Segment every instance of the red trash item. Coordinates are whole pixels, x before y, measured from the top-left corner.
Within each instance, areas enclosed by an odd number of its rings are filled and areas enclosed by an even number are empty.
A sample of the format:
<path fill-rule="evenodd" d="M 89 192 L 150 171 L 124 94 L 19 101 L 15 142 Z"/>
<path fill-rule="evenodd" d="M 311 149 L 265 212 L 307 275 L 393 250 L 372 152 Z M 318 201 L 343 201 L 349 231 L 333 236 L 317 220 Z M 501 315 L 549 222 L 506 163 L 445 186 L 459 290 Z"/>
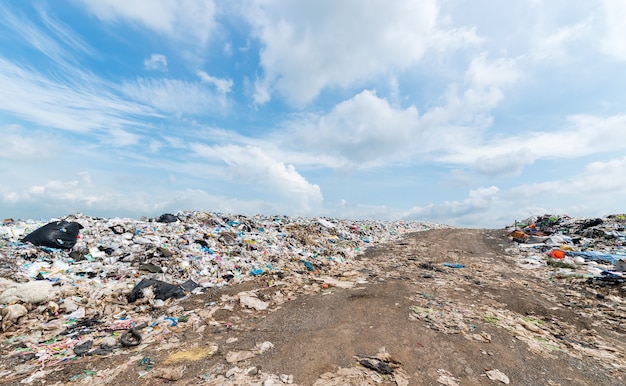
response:
<path fill-rule="evenodd" d="M 547 254 L 551 257 L 555 259 L 563 259 L 565 256 L 565 252 L 561 250 L 557 249 L 553 250 L 552 250 Z"/>

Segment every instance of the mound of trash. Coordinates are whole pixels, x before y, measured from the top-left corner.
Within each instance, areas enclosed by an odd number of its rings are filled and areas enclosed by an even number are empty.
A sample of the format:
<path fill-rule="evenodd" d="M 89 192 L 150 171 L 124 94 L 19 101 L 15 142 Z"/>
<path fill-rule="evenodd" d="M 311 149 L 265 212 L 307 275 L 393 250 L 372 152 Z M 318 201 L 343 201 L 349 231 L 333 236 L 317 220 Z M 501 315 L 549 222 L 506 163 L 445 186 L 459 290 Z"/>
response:
<path fill-rule="evenodd" d="M 207 290 L 266 276 L 271 279 L 304 276 L 326 277 L 325 285 L 342 286 L 341 280 L 332 277 L 335 269 L 347 266 L 369 247 L 399 238 L 408 233 L 448 226 L 416 221 L 358 221 L 280 216 L 249 216 L 199 212 L 179 212 L 152 219 L 100 218 L 77 214 L 51 221 L 5 220 L 0 227 L 0 306 L 2 314 L 2 331 L 5 337 L 3 356 L 19 357 L 21 363 L 35 362 L 41 368 L 86 355 L 101 355 L 140 345 L 145 337 L 164 326 L 171 328 L 189 320 L 189 314 L 172 302 Z M 268 306 L 253 293 L 238 295 L 242 305 L 261 310 Z M 0 368 L 1 376 L 16 375 L 15 368 Z"/>
<path fill-rule="evenodd" d="M 561 269 L 556 273 L 561 276 L 582 276 L 588 279 L 588 284 L 620 288 L 624 289 L 626 282 L 626 214 L 615 214 L 600 218 L 573 218 L 566 215 L 556 215 L 546 214 L 541 216 L 531 217 L 520 222 L 516 222 L 507 229 L 509 237 L 517 243 L 517 247 L 524 253 L 524 258 L 520 260 L 520 266 L 531 269 L 538 268 L 548 265 Z"/>

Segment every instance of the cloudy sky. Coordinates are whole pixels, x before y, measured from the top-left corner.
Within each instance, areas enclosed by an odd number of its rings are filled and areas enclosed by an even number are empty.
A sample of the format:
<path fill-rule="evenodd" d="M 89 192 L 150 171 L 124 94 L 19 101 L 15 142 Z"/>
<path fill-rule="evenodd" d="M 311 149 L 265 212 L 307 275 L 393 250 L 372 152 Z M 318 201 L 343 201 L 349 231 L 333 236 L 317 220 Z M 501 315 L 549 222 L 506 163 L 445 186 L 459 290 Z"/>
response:
<path fill-rule="evenodd" d="M 79 212 L 95 216 L 150 217 L 179 210 L 199 210 L 248 214 L 323 216 L 353 219 L 418 219 L 472 227 L 498 227 L 544 212 L 594 217 L 626 211 L 626 2 L 620 0 L 439 0 L 252 0 L 230 1 L 194 0 L 91 0 L 23 1 L 0 1 L 0 217 L 42 219 Z"/>

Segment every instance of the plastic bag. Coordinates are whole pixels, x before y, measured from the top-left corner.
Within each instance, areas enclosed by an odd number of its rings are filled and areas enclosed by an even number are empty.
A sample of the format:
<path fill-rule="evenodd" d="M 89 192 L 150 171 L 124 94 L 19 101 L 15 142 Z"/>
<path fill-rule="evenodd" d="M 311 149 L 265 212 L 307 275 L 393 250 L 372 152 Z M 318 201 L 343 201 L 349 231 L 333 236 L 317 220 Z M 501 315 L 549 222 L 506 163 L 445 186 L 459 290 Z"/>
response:
<path fill-rule="evenodd" d="M 178 217 L 172 214 L 169 214 L 165 213 L 167 214 L 162 214 L 157 220 L 157 222 L 164 223 L 171 223 L 179 221 Z"/>
<path fill-rule="evenodd" d="M 185 291 L 179 286 L 171 284 L 158 280 L 144 278 L 136 285 L 128 296 L 128 302 L 132 303 L 144 296 L 143 289 L 153 286 L 154 299 L 166 300 L 170 298 L 178 299 L 185 296 Z"/>
<path fill-rule="evenodd" d="M 23 242 L 29 242 L 37 246 L 41 246 L 53 248 L 70 249 L 74 247 L 77 242 L 80 229 L 84 229 L 82 225 L 76 222 L 56 221 L 47 224 L 30 233 L 21 240 Z"/>

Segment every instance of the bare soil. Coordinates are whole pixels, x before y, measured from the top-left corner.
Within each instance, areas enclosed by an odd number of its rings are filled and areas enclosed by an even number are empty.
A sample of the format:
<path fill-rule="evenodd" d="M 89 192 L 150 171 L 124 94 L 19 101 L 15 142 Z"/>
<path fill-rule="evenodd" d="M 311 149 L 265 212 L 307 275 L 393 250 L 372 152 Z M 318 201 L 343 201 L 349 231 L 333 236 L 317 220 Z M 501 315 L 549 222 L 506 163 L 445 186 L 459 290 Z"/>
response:
<path fill-rule="evenodd" d="M 516 265 L 516 256 L 504 250 L 509 242 L 499 230 L 446 229 L 415 233 L 396 242 L 370 249 L 342 272 L 333 272 L 334 277 L 345 282 L 354 281 L 354 287 L 325 286 L 309 272 L 286 273 L 284 277 L 262 276 L 253 281 L 211 290 L 199 295 L 192 295 L 176 303 L 188 310 L 213 311 L 202 326 L 181 322 L 160 339 L 152 339 L 135 349 L 121 349 L 110 355 L 83 357 L 57 365 L 44 378 L 33 380 L 32 384 L 57 384 L 106 383 L 116 385 L 207 385 L 233 367 L 254 368 L 265 373 L 291 375 L 294 385 L 312 385 L 325 373 L 336 373 L 339 369 L 360 367 L 358 358 L 376 355 L 382 347 L 393 357 L 395 367 L 402 370 L 411 385 L 495 385 L 504 383 L 487 377 L 487 371 L 497 369 L 508 377 L 511 385 L 623 385 L 625 381 L 626 340 L 623 308 L 610 299 L 623 299 L 624 293 L 619 289 L 595 287 L 583 279 L 550 275 L 549 269 L 527 270 Z M 243 307 L 235 299 L 240 291 L 252 291 L 271 305 L 267 310 L 259 311 Z M 225 361 L 229 352 L 250 350 L 261 342 L 272 342 L 273 348 L 235 364 Z M 183 376 L 154 378 L 149 375 L 151 371 L 168 366 L 184 366 Z M 402 384 L 392 375 L 380 374 L 380 384 Z M 18 384 L 30 374 L 0 380 L 0 384 Z M 11 361 L 14 366 L 22 364 L 20 360 L 3 355 L 2 361 Z M 461 263 L 464 268 L 452 268 L 442 263 Z M 114 374 L 106 379 L 89 374 L 108 374 Z M 150 359 L 141 363 L 135 358 Z"/>

